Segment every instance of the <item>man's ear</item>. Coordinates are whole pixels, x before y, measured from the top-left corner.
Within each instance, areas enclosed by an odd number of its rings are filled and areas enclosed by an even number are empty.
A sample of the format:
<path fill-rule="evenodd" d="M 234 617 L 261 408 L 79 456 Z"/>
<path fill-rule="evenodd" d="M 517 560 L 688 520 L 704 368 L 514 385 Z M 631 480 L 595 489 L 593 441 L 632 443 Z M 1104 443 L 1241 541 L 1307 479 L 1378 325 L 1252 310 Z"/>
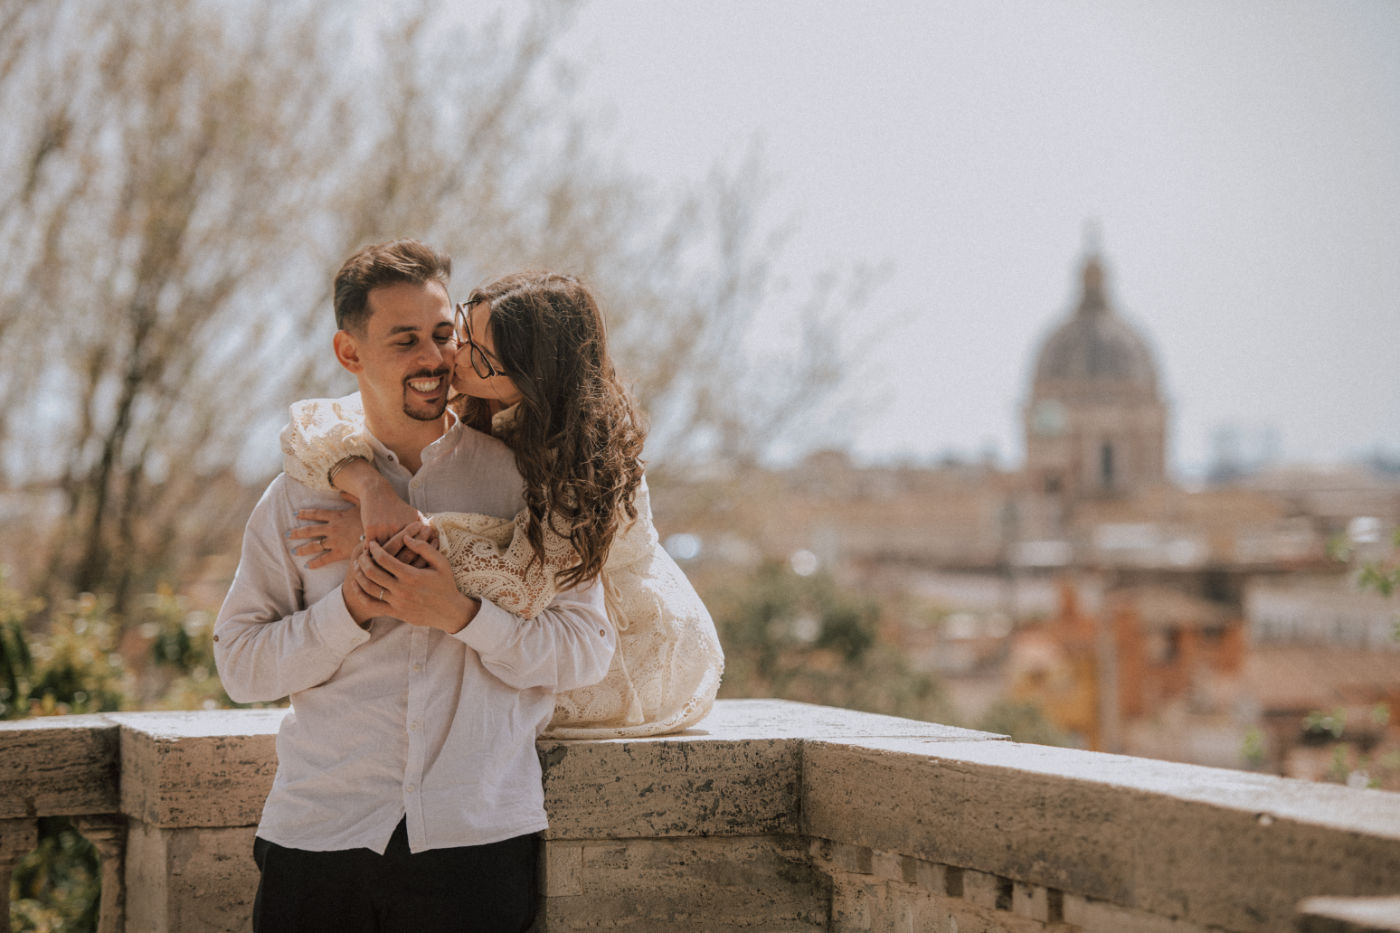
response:
<path fill-rule="evenodd" d="M 357 340 L 354 335 L 345 330 L 339 330 L 334 334 L 333 343 L 335 355 L 339 363 L 350 372 L 357 375 L 362 371 L 364 365 L 360 357 L 360 349 Z"/>

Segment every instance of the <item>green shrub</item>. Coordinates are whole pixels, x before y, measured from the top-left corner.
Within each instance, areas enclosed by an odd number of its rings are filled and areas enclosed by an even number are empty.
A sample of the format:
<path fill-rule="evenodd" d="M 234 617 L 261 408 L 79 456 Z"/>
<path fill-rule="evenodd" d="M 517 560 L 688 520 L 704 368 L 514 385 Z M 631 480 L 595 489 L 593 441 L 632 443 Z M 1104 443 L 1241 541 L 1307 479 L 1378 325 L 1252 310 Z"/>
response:
<path fill-rule="evenodd" d="M 721 697 L 775 697 L 932 721 L 950 721 L 950 710 L 936 677 L 911 669 L 899 649 L 879 640 L 880 609 L 874 600 L 839 584 L 828 574 L 799 575 L 778 561 L 766 561 L 746 575 L 706 587 L 704 598 L 714 618 L 727 659 Z"/>

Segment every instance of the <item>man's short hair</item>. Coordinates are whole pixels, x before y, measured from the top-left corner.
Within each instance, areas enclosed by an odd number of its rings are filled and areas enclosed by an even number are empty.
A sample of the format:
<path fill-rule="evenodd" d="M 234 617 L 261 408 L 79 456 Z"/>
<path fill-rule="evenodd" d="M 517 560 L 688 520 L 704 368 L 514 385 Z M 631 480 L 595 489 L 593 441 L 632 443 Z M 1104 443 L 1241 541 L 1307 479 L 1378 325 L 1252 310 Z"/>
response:
<path fill-rule="evenodd" d="M 451 271 L 451 259 L 416 239 L 399 239 L 362 247 L 347 260 L 336 275 L 333 301 L 337 328 L 363 335 L 370 313 L 367 297 L 373 289 L 394 284 L 407 283 L 421 285 L 436 281 L 447 287 Z"/>

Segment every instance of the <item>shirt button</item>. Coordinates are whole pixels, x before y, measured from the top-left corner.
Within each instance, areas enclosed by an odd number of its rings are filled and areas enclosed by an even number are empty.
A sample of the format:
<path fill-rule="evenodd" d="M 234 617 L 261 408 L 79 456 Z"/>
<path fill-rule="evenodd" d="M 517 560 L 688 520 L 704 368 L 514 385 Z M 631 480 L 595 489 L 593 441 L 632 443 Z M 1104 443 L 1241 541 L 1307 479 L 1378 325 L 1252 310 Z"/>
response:
<path fill-rule="evenodd" d="M 600 628 L 599 631 L 600 636 L 604 636 L 605 638 L 606 633 L 604 629 Z"/>
<path fill-rule="evenodd" d="M 421 727 L 421 721 L 415 719 L 410 725 L 410 729 L 413 731 L 418 731 Z"/>
<path fill-rule="evenodd" d="M 421 672 L 423 669 L 423 665 L 420 663 L 414 663 L 412 666 L 412 670 L 415 672 Z"/>
<path fill-rule="evenodd" d="M 213 642 L 219 642 L 219 637 L 217 634 L 212 637 Z"/>
<path fill-rule="evenodd" d="M 417 789 L 415 784 L 410 783 L 405 786 L 405 791 L 409 793 L 414 793 Z"/>

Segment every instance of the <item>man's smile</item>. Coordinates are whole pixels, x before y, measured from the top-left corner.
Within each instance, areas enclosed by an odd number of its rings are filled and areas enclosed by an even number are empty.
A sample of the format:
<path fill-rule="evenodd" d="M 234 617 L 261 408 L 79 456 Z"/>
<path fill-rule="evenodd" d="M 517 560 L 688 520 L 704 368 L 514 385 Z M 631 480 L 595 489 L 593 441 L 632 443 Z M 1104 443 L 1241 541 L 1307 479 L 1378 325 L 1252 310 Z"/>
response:
<path fill-rule="evenodd" d="M 406 380 L 407 386 L 418 393 L 426 395 L 434 395 L 444 389 L 446 384 L 449 373 L 444 371 L 430 376 L 424 375 L 415 375 Z"/>

